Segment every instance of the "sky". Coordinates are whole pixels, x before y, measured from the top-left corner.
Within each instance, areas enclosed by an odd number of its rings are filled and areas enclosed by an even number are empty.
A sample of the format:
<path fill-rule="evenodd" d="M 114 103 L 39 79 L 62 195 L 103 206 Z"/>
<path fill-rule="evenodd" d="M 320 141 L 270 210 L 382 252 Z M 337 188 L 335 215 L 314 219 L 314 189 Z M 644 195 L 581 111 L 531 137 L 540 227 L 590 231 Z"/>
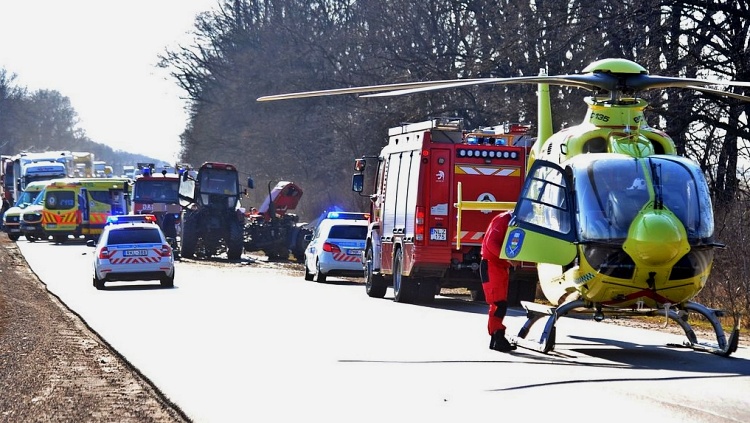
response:
<path fill-rule="evenodd" d="M 32 92 L 41 89 L 55 90 L 68 97 L 79 118 L 78 128 L 83 130 L 92 141 L 107 145 L 115 149 L 175 162 L 179 151 L 179 137 L 187 124 L 185 93 L 168 74 L 167 70 L 157 68 L 158 56 L 169 48 L 192 43 L 191 31 L 197 14 L 217 8 L 217 0 L 0 0 L 0 67 L 17 76 L 14 83 Z"/>

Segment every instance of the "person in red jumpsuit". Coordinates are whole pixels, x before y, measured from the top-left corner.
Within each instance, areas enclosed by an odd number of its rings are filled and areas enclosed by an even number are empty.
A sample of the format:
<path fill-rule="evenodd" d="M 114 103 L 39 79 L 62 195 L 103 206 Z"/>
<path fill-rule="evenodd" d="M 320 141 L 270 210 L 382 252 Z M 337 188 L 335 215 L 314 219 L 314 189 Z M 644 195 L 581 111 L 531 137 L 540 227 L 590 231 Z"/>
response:
<path fill-rule="evenodd" d="M 506 327 L 503 322 L 507 309 L 507 299 L 510 267 L 513 265 L 510 261 L 500 258 L 500 254 L 503 243 L 512 214 L 507 210 L 496 215 L 489 224 L 483 238 L 481 251 L 482 261 L 480 267 L 480 272 L 485 299 L 489 306 L 488 331 L 491 337 L 489 348 L 501 352 L 508 352 L 517 348 L 505 338 Z"/>

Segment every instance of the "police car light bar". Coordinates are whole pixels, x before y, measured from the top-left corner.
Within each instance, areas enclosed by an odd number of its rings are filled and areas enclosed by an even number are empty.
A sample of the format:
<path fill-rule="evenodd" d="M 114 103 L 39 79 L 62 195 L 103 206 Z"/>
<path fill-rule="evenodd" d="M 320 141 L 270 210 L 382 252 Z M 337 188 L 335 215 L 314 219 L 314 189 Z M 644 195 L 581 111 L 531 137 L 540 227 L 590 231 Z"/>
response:
<path fill-rule="evenodd" d="M 138 215 L 112 215 L 107 217 L 106 225 L 120 224 L 125 223 L 156 223 L 157 221 L 156 216 L 152 214 L 142 214 Z"/>

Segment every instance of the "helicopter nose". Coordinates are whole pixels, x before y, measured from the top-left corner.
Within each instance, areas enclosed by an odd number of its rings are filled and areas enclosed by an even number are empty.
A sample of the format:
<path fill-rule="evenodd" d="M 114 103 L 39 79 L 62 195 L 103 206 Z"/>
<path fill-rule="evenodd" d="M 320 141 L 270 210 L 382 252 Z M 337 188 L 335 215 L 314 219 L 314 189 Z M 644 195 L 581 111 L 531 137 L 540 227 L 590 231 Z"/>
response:
<path fill-rule="evenodd" d="M 630 228 L 628 239 L 623 246 L 625 250 L 635 261 L 654 266 L 669 264 L 676 261 L 690 250 L 685 230 L 682 224 L 676 216 L 667 210 L 652 210 L 640 214 L 635 218 Z"/>

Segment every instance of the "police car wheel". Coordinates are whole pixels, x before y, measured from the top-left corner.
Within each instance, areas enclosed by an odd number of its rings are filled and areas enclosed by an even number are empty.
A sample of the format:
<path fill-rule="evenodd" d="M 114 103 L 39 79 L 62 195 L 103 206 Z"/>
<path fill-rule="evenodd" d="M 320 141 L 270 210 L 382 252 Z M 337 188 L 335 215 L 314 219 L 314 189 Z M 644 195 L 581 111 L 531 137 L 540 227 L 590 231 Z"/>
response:
<path fill-rule="evenodd" d="M 312 281 L 314 276 L 309 270 L 307 261 L 305 259 L 304 267 L 304 271 L 305 271 L 304 275 L 304 279 L 307 281 Z"/>
<path fill-rule="evenodd" d="M 320 268 L 319 261 L 316 261 L 316 272 L 314 276 L 314 280 L 319 283 L 323 283 L 326 282 L 326 276 L 325 274 L 321 272 Z"/>
<path fill-rule="evenodd" d="M 93 283 L 94 287 L 98 290 L 100 290 L 104 289 L 105 282 L 103 281 L 105 280 L 100 279 L 95 276 L 93 278 Z"/>

